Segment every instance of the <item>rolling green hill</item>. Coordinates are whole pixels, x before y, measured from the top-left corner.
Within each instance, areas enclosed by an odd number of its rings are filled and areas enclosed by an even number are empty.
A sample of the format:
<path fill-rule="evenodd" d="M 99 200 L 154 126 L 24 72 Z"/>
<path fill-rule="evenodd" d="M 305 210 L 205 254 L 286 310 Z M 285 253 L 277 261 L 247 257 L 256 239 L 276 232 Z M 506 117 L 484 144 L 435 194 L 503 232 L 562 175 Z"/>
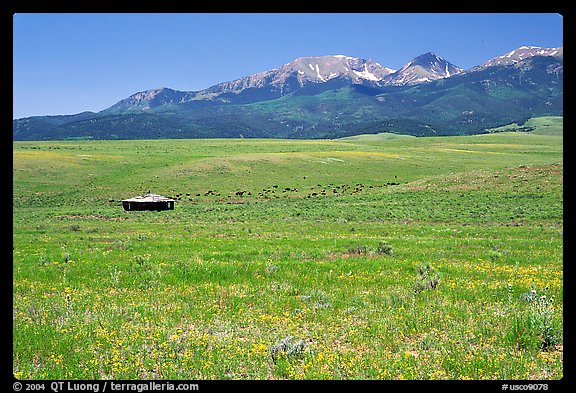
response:
<path fill-rule="evenodd" d="M 528 119 L 522 126 L 515 123 L 502 126 L 487 130 L 490 132 L 505 132 L 528 131 L 532 132 L 534 134 L 548 135 L 559 136 L 563 136 L 563 117 L 559 116 L 545 116 Z"/>
<path fill-rule="evenodd" d="M 419 138 L 392 134 L 373 134 L 332 140 L 222 139 L 67 141 L 18 141 L 13 143 L 12 371 L 19 380 L 129 380 L 137 379 L 190 380 L 221 379 L 518 380 L 544 381 L 552 387 L 566 376 L 563 361 L 563 140 L 557 118 L 530 119 L 535 128 L 532 132 L 498 132 L 480 135 Z M 121 200 L 149 190 L 177 199 L 174 211 L 123 211 Z"/>

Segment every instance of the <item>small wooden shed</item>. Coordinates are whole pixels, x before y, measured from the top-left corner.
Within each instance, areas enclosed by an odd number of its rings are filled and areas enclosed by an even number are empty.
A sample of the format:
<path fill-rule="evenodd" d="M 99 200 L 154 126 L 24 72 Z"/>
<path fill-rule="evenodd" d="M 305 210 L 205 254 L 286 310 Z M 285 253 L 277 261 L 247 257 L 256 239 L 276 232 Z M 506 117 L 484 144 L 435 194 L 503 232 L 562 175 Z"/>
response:
<path fill-rule="evenodd" d="M 123 200 L 122 203 L 125 210 L 129 211 L 156 210 L 154 211 L 169 210 L 174 210 L 174 204 L 175 200 L 167 197 L 152 193 L 148 190 L 146 194 Z"/>

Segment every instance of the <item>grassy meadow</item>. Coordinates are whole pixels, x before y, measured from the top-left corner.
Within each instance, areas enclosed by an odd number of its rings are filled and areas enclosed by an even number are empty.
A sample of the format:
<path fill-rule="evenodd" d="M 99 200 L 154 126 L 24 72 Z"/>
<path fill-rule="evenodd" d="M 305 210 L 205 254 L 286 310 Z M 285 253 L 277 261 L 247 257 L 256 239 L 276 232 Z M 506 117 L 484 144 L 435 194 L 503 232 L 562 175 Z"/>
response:
<path fill-rule="evenodd" d="M 534 132 L 500 132 L 476 136 L 420 138 L 383 134 L 329 140 L 210 139 L 181 140 L 13 142 L 13 373 L 20 379 L 506 379 L 553 380 L 563 378 L 563 151 L 562 125 L 557 118 L 536 119 Z M 148 191 L 177 198 L 174 211 L 150 212 L 125 212 L 120 201 Z"/>

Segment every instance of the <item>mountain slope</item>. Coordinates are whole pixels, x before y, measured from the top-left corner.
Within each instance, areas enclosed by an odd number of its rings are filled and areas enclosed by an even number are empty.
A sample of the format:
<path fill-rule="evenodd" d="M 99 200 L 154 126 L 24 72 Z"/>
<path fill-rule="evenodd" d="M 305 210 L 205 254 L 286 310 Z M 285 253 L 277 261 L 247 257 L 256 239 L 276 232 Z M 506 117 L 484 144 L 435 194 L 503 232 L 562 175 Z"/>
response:
<path fill-rule="evenodd" d="M 382 66 L 372 60 L 363 59 L 340 55 L 333 56 L 302 57 L 273 70 L 258 73 L 230 82 L 222 83 L 191 95 L 190 100 L 209 100 L 227 103 L 247 103 L 278 98 L 288 94 L 299 94 L 316 93 L 353 84 L 362 84 L 375 85 L 394 70 Z"/>
<path fill-rule="evenodd" d="M 495 124 L 504 124 L 513 118 L 520 123 L 533 116 L 563 114 L 562 66 L 556 59 L 544 57 L 534 57 L 514 65 L 493 67 L 474 73 L 464 74 L 419 85 L 377 88 L 353 86 L 298 100 L 288 97 L 282 99 L 254 104 L 262 112 L 274 113 L 284 124 L 302 128 L 294 137 L 304 134 L 331 137 L 349 135 L 360 132 L 392 132 L 416 135 L 450 135 L 481 132 Z M 314 123 L 307 126 L 306 121 Z"/>
<path fill-rule="evenodd" d="M 419 85 L 393 93 L 378 95 L 380 102 L 390 110 L 408 119 L 430 124 L 442 134 L 471 133 L 481 132 L 492 124 L 506 124 L 506 119 L 515 119 L 519 123 L 523 123 L 527 118 L 545 115 L 563 115 L 563 71 L 562 62 L 551 57 L 543 57 L 537 56 L 509 65 L 499 65 Z"/>
<path fill-rule="evenodd" d="M 503 55 L 493 58 L 482 64 L 471 69 L 472 71 L 479 70 L 498 65 L 508 65 L 513 64 L 534 56 L 547 56 L 563 58 L 563 48 L 545 48 L 533 46 L 522 46 Z"/>
<path fill-rule="evenodd" d="M 159 88 L 136 93 L 125 99 L 120 101 L 111 107 L 102 112 L 106 114 L 116 114 L 128 112 L 135 112 L 146 111 L 170 104 L 177 104 L 185 101 L 190 94 L 191 93 L 165 88 Z"/>
<path fill-rule="evenodd" d="M 384 81 L 385 85 L 393 85 L 397 86 L 406 85 L 411 85 L 429 82 L 435 80 L 449 77 L 457 74 L 463 71 L 462 69 L 441 58 L 430 52 L 416 58 L 404 66 L 399 70 L 387 76 Z"/>
<path fill-rule="evenodd" d="M 303 57 L 275 69 L 216 85 L 203 91 L 187 92 L 164 88 L 137 93 L 98 113 L 88 112 L 70 116 L 50 116 L 13 120 L 13 139 L 19 140 L 81 138 L 108 139 L 244 137 L 291 138 L 329 138 L 384 131 L 414 135 L 451 135 L 483 132 L 487 129 L 514 122 L 520 124 L 532 116 L 563 115 L 563 63 L 562 50 L 528 48 L 528 52 L 519 50 L 510 55 L 499 56 L 503 61 L 477 67 L 464 71 L 432 53 L 419 56 L 396 72 L 373 61 L 341 56 Z M 541 56 L 537 53 L 554 54 L 550 56 Z"/>
<path fill-rule="evenodd" d="M 100 114 L 92 112 L 83 112 L 78 114 L 70 115 L 42 116 L 36 116 L 13 120 L 13 140 L 30 140 L 53 139 L 58 139 L 58 130 L 65 127 L 67 125 L 79 121 L 96 118 Z M 51 130 L 57 130 L 52 133 Z"/>

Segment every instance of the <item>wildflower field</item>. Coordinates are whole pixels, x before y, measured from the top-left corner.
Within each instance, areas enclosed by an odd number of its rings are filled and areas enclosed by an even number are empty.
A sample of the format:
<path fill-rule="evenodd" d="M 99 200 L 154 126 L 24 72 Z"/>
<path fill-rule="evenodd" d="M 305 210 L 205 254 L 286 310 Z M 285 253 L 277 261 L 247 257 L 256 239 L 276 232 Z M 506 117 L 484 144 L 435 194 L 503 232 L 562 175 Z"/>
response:
<path fill-rule="evenodd" d="M 553 118 L 540 120 L 534 131 L 455 137 L 417 138 L 382 134 L 336 140 L 281 140 L 247 139 L 13 142 L 13 374 L 20 379 L 504 379 L 553 380 L 563 378 L 563 126 Z M 125 212 L 120 201 L 148 191 L 177 199 L 174 211 Z"/>

